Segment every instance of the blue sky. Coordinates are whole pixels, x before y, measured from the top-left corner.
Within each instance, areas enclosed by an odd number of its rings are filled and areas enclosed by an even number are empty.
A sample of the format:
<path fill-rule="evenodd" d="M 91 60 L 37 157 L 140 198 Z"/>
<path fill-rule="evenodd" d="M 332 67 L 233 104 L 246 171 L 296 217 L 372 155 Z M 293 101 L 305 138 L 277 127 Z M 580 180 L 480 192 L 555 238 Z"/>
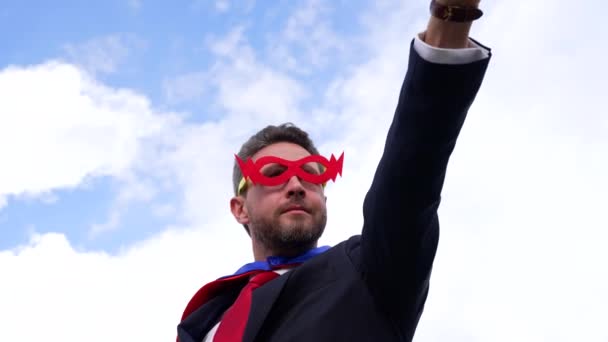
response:
<path fill-rule="evenodd" d="M 308 5 L 303 2 L 297 3 L 281 1 L 271 3 L 247 1 L 240 5 L 209 1 L 178 1 L 170 5 L 137 1 L 111 1 L 100 3 L 65 2 L 57 3 L 35 3 L 11 1 L 3 5 L 0 24 L 0 40 L 4 44 L 0 59 L 0 66 L 37 64 L 49 60 L 60 60 L 78 65 L 108 87 L 130 89 L 144 95 L 155 107 L 177 112 L 184 121 L 201 122 L 220 119 L 222 110 L 209 104 L 214 93 L 195 92 L 196 96 L 175 96 L 176 91 L 168 90 L 178 79 L 209 70 L 215 61 L 209 50 L 209 42 L 227 34 L 236 27 L 242 28 L 244 37 L 262 60 L 272 60 L 270 47 L 288 24 L 289 14 Z M 26 242 L 32 232 L 63 232 L 75 246 L 113 251 L 179 220 L 174 217 L 158 218 L 151 214 L 149 203 L 132 204 L 116 228 L 109 232 L 93 236 L 87 233 L 91 226 L 107 221 L 119 184 L 110 178 L 93 178 L 83 187 L 51 189 L 44 200 L 36 196 L 11 196 L 0 214 L 0 222 L 3 228 L 0 248 L 9 248 Z M 360 28 L 347 19 L 362 11 L 364 4 L 360 2 L 337 2 L 316 14 L 327 19 L 336 35 L 353 36 Z M 335 64 L 340 62 L 339 57 L 302 65 L 309 70 L 300 74 L 294 72 L 296 79 L 306 80 L 313 92 L 315 83 L 321 84 L 332 78 Z M 287 42 L 294 56 L 307 53 L 299 42 Z M 165 198 L 173 195 L 170 191 L 156 196 Z M 351 53 L 343 53 L 353 60 Z"/>
<path fill-rule="evenodd" d="M 204 283 L 234 271 L 252 259 L 250 240 L 228 211 L 233 156 L 245 139 L 266 125 L 292 121 L 309 132 L 323 155 L 345 153 L 343 177 L 328 185 L 328 225 L 320 244 L 333 245 L 361 231 L 361 205 L 379 160 L 405 71 L 412 37 L 426 28 L 428 5 L 427 1 L 258 1 L 208 0 L 161 2 L 125 0 L 97 2 L 52 2 L 4 1 L 0 9 L 0 274 L 0 341 L 78 341 L 96 331 L 93 341 L 165 341 L 174 339 L 176 323 L 188 299 Z M 493 2 L 481 1 L 484 16 L 473 25 L 472 36 L 493 49 L 492 62 L 451 159 L 439 212 L 442 230 L 429 296 L 415 341 L 607 341 L 604 318 L 608 316 L 607 227 L 604 193 L 608 192 L 608 121 L 603 111 L 608 70 L 600 64 L 608 49 L 597 39 L 608 34 L 601 24 L 608 5 L 600 0 L 586 0 L 577 5 L 561 0 L 548 4 L 523 0 Z"/>
<path fill-rule="evenodd" d="M 287 14 L 305 6 L 305 2 L 276 1 L 271 3 L 248 0 L 239 5 L 227 3 L 226 9 L 220 5 L 223 1 L 200 1 L 175 1 L 169 6 L 157 2 L 127 1 L 112 1 L 92 3 L 72 2 L 49 3 L 8 1 L 3 4 L 0 39 L 5 43 L 0 59 L 2 65 L 27 65 L 54 58 L 87 64 L 90 53 L 106 53 L 98 57 L 106 57 L 109 63 L 115 65 L 109 70 L 101 70 L 99 76 L 106 84 L 117 87 L 126 87 L 143 92 L 157 105 L 165 105 L 167 100 L 163 88 L 163 83 L 180 75 L 207 69 L 213 61 L 210 57 L 206 41 L 215 37 L 222 36 L 237 26 L 243 26 L 250 43 L 263 58 L 268 54 L 269 41 L 275 40 L 287 24 Z M 318 14 L 330 19 L 331 27 L 338 33 L 352 34 L 361 28 L 352 25 L 351 17 L 365 9 L 365 1 L 337 1 Z M 321 69 L 328 70 L 336 61 L 332 59 Z M 103 39 L 113 38 L 116 43 L 103 45 Z M 190 112 L 193 108 L 185 106 L 179 108 Z M 298 53 L 297 41 L 292 52 Z M 14 32 L 19 32 L 17 40 Z M 320 74 L 314 77 L 324 77 Z"/>

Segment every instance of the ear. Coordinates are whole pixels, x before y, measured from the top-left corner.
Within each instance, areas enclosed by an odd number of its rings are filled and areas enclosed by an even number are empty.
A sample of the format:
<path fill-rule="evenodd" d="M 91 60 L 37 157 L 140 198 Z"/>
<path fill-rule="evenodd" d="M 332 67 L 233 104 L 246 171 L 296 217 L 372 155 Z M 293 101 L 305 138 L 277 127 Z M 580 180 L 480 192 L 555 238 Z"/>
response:
<path fill-rule="evenodd" d="M 239 224 L 249 224 L 249 218 L 247 209 L 245 206 L 245 199 L 241 196 L 235 196 L 230 201 L 230 208 L 233 215 Z"/>

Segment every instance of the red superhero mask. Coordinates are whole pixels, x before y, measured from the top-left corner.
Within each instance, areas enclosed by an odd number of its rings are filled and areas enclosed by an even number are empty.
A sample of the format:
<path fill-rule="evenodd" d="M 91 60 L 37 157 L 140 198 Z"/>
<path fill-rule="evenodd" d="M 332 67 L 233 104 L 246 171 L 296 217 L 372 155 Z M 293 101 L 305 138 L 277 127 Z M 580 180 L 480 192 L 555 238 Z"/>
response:
<path fill-rule="evenodd" d="M 322 156 L 318 155 L 312 155 L 293 161 L 273 156 L 267 156 L 260 158 L 254 162 L 250 159 L 244 161 L 235 155 L 244 179 L 248 179 L 254 184 L 259 184 L 267 186 L 273 186 L 282 184 L 288 182 L 291 177 L 296 176 L 300 179 L 307 182 L 317 184 L 326 184 L 330 179 L 334 182 L 338 174 L 341 176 L 343 163 L 344 154 L 343 152 L 339 159 L 336 159 L 332 153 L 330 160 Z M 239 185 L 239 194 L 242 189 Z"/>

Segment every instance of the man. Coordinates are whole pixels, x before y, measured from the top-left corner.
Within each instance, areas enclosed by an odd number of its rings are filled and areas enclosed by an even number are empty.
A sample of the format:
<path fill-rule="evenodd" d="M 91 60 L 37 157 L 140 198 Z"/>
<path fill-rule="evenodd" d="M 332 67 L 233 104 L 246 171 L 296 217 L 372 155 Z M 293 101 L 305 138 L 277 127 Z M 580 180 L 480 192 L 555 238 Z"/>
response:
<path fill-rule="evenodd" d="M 341 173 L 342 158 L 322 158 L 305 132 L 292 125 L 268 126 L 244 144 L 236 159 L 233 179 L 235 195 L 229 204 L 237 222 L 243 225 L 251 237 L 255 262 L 244 266 L 235 274 L 204 286 L 188 304 L 178 328 L 179 342 L 223 341 L 412 341 L 429 289 L 429 280 L 439 235 L 437 210 L 448 161 L 468 110 L 481 84 L 490 56 L 490 51 L 467 38 L 472 21 L 480 17 L 477 0 L 438 0 L 431 3 L 431 17 L 426 31 L 414 39 L 407 72 L 393 121 L 388 133 L 385 149 L 363 206 L 364 222 L 362 233 L 331 248 L 317 248 L 317 241 L 325 229 L 326 217 L 324 183 Z"/>

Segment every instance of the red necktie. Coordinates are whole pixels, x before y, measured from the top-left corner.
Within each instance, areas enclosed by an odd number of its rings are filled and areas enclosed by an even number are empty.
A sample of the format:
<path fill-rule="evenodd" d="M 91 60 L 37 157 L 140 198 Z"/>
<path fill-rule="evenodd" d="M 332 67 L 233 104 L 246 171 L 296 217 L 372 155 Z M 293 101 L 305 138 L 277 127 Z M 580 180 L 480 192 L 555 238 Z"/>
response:
<path fill-rule="evenodd" d="M 263 271 L 251 277 L 248 283 L 241 291 L 238 297 L 234 303 L 226 312 L 223 317 L 213 340 L 213 342 L 233 342 L 242 341 L 243 336 L 247 322 L 251 305 L 253 291 L 267 282 L 279 276 L 280 275 L 272 271 Z"/>

